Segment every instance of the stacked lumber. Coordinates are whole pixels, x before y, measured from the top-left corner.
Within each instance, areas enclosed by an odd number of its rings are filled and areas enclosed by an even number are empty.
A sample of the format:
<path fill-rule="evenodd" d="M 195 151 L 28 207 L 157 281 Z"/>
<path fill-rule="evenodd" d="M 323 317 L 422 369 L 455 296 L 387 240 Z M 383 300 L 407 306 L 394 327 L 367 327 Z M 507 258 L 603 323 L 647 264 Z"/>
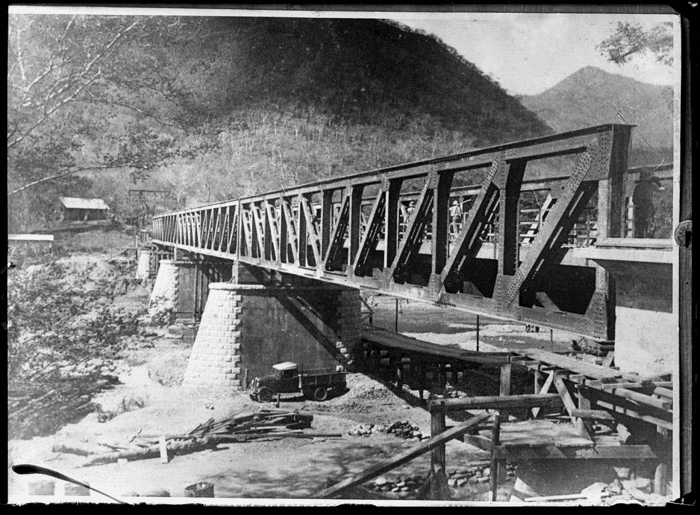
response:
<path fill-rule="evenodd" d="M 167 456 L 187 454 L 215 448 L 220 444 L 254 441 L 268 441 L 286 438 L 322 438 L 341 437 L 341 434 L 318 433 L 303 432 L 311 427 L 313 415 L 290 411 L 262 409 L 258 412 L 243 412 L 218 420 L 212 418 L 198 425 L 189 432 L 180 434 L 135 435 L 128 444 L 120 447 L 111 445 L 113 452 L 97 453 L 79 446 L 59 445 L 53 447 L 54 452 L 66 452 L 88 457 L 83 466 L 88 466 L 125 460 L 133 460 L 148 459 L 160 456 L 167 460 Z"/>

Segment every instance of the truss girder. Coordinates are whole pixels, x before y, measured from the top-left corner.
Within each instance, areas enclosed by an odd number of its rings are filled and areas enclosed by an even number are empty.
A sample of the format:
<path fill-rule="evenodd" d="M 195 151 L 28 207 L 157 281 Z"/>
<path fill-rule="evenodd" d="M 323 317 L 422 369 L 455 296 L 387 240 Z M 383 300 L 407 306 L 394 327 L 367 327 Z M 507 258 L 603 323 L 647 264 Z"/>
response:
<path fill-rule="evenodd" d="M 213 255 L 288 273 L 407 298 L 433 302 L 463 310 L 555 327 L 599 338 L 607 330 L 606 309 L 592 309 L 593 303 L 605 298 L 609 284 L 602 268 L 595 271 L 595 294 L 590 305 L 575 312 L 557 306 L 543 286 L 557 271 L 568 251 L 564 247 L 570 231 L 595 193 L 599 192 L 597 225 L 601 235 L 616 234 L 624 198 L 622 179 L 626 172 L 631 125 L 610 124 L 352 175 L 154 217 L 152 229 L 154 243 L 184 248 L 190 252 Z M 524 190 L 548 192 L 546 213 L 541 213 L 537 224 L 526 223 L 525 235 L 520 234 L 519 196 Z M 530 178 L 526 170 L 532 161 L 565 155 L 578 161 L 573 173 L 550 169 Z M 451 228 L 449 206 L 456 199 L 469 199 L 469 208 L 459 229 Z M 493 273 L 492 287 L 467 288 L 470 279 L 483 277 Z M 463 187 L 464 179 L 479 171 L 479 181 Z M 409 189 L 419 181 L 419 189 Z M 408 201 L 416 203 L 409 210 Z"/>

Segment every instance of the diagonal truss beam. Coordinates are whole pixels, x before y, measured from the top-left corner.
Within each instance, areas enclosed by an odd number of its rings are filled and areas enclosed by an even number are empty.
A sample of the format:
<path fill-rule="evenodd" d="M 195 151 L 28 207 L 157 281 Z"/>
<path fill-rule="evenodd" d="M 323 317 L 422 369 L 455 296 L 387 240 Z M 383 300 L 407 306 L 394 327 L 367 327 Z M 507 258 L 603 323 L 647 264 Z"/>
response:
<path fill-rule="evenodd" d="M 576 169 L 567 182 L 566 186 L 549 214 L 528 253 L 517 269 L 505 293 L 504 301 L 507 305 L 513 301 L 524 283 L 531 282 L 549 266 L 556 259 L 556 253 L 549 251 L 559 248 L 563 240 L 567 238 L 578 216 L 585 207 L 597 187 L 597 183 L 589 181 L 588 185 L 582 185 L 584 179 L 591 168 L 592 160 L 591 154 L 586 151 L 580 156 Z"/>
<path fill-rule="evenodd" d="M 342 252 L 348 225 L 349 215 L 350 195 L 344 195 L 338 217 L 334 225 L 331 235 L 329 248 L 324 260 L 322 268 L 325 272 L 339 269 L 340 265 L 340 257 Z"/>
<path fill-rule="evenodd" d="M 305 225 L 307 233 L 307 237 L 310 238 L 313 255 L 314 255 L 315 263 L 321 263 L 320 246 L 321 242 L 318 233 L 317 223 L 313 215 L 308 196 L 303 195 L 299 197 L 299 202 L 300 210 L 304 212 L 298 216 L 304 216 L 306 220 L 306 224 Z"/>
<path fill-rule="evenodd" d="M 370 255 L 376 248 L 380 238 L 384 217 L 386 202 L 386 192 L 381 188 L 374 202 L 367 223 L 367 228 L 362 238 L 359 249 L 352 268 L 355 275 L 364 275 L 368 272 L 366 269 Z"/>
<path fill-rule="evenodd" d="M 408 266 L 414 259 L 418 255 L 425 229 L 431 218 L 434 192 L 432 186 L 437 175 L 435 170 L 431 170 L 427 175 L 416 203 L 416 209 L 411 220 L 409 220 L 404 236 L 399 245 L 396 257 L 390 267 L 386 272 L 385 278 L 390 282 L 404 283 L 405 279 L 406 270 Z"/>
<path fill-rule="evenodd" d="M 505 161 L 499 160 L 493 162 L 483 181 L 479 192 L 468 214 L 467 219 L 456 239 L 452 253 L 449 257 L 440 275 L 442 285 L 453 275 L 457 274 L 463 263 L 476 255 L 481 245 L 481 239 L 489 224 L 498 208 L 498 203 L 500 190 L 496 186 L 493 181 L 499 171 L 503 172 Z M 444 285 L 441 290 L 444 292 Z"/>

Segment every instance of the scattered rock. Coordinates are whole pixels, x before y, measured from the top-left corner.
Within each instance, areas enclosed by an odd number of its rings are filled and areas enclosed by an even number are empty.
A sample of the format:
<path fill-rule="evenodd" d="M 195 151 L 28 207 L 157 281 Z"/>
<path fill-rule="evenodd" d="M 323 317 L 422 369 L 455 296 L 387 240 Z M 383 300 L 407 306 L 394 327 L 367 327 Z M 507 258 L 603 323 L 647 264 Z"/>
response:
<path fill-rule="evenodd" d="M 631 470 L 629 467 L 612 467 L 614 468 L 618 478 L 621 479 L 629 479 Z"/>
<path fill-rule="evenodd" d="M 622 484 L 619 479 L 616 479 L 608 485 L 605 489 L 605 490 L 614 495 L 617 495 L 621 493 L 623 488 Z"/>
<path fill-rule="evenodd" d="M 626 490 L 631 491 L 632 489 L 636 489 L 646 494 L 651 493 L 652 489 L 652 480 L 645 478 L 637 478 L 633 480 L 626 480 L 622 481 L 622 485 Z"/>
<path fill-rule="evenodd" d="M 381 477 L 376 478 L 374 482 L 375 485 L 380 486 L 386 485 L 388 482 L 387 478 L 383 476 L 379 476 Z"/>
<path fill-rule="evenodd" d="M 608 495 L 608 491 L 607 493 L 606 490 L 607 485 L 602 482 L 597 482 L 585 488 L 581 492 L 581 494 L 586 496 L 588 501 L 595 503 L 599 503 L 604 495 Z"/>

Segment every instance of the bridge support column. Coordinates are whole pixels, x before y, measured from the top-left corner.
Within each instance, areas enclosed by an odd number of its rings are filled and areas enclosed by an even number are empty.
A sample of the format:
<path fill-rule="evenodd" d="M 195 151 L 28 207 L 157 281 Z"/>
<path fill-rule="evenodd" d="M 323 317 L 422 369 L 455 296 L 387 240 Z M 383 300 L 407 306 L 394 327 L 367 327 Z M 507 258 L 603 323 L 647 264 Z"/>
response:
<path fill-rule="evenodd" d="M 150 297 L 147 318 L 150 323 L 159 324 L 157 323 L 169 324 L 173 323 L 178 304 L 180 279 L 180 262 L 173 260 L 160 260 L 158 271 L 153 289 Z"/>
<path fill-rule="evenodd" d="M 209 288 L 209 295 L 184 378 L 183 387 L 209 387 L 214 389 L 237 390 L 245 386 L 242 382 L 241 357 L 241 329 L 242 297 L 239 285 L 228 283 L 210 283 Z"/>
<path fill-rule="evenodd" d="M 184 386 L 222 388 L 230 390 L 245 389 L 244 378 L 270 374 L 272 364 L 291 360 L 305 369 L 351 369 L 360 351 L 360 303 L 359 291 L 304 278 L 286 276 L 243 265 L 234 265 L 233 276 L 239 283 L 209 283 L 209 294 L 185 376 Z"/>
<path fill-rule="evenodd" d="M 146 248 L 140 248 L 138 252 L 138 261 L 136 275 L 136 279 L 140 281 L 144 281 L 149 279 L 151 275 L 151 253 L 150 249 Z"/>
<path fill-rule="evenodd" d="M 152 322 L 172 323 L 178 320 L 185 321 L 194 321 L 202 314 L 208 292 L 208 286 L 210 282 L 228 280 L 231 276 L 231 265 L 229 261 L 215 259 L 202 256 L 195 256 L 191 259 L 182 259 L 187 257 L 180 252 L 180 260 L 161 260 L 156 279 L 149 303 L 149 312 L 148 316 Z"/>

